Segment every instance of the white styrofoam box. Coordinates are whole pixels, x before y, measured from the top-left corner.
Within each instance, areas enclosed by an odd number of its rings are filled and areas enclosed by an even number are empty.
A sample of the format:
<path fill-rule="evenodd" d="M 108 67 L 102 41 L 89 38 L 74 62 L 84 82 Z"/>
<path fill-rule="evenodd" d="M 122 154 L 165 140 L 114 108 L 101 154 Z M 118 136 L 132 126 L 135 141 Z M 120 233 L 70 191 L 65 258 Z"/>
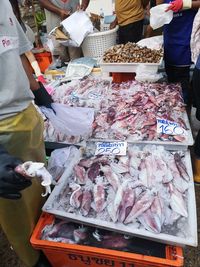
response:
<path fill-rule="evenodd" d="M 59 194 L 68 186 L 68 180 L 72 173 L 73 166 L 78 163 L 78 159 L 76 157 L 75 161 L 68 165 L 68 167 L 65 171 L 46 202 L 42 209 L 46 212 L 50 213 L 62 218 L 69 219 L 73 221 L 105 229 L 114 231 L 155 241 L 163 243 L 172 245 L 183 246 L 188 245 L 196 247 L 198 245 L 197 230 L 197 226 L 196 203 L 195 194 L 192 169 L 190 153 L 188 150 L 185 155 L 186 168 L 190 177 L 189 187 L 187 195 L 188 197 L 188 217 L 187 222 L 184 227 L 186 234 L 187 232 L 187 237 L 181 237 L 170 234 L 162 233 L 156 234 L 141 228 L 140 229 L 134 228 L 134 224 L 125 225 L 121 223 L 117 223 L 109 222 L 93 218 L 83 217 L 85 216 L 69 213 L 56 207 L 55 206 L 56 201 L 59 200 L 60 196 Z"/>
<path fill-rule="evenodd" d="M 153 72 L 157 72 L 159 67 L 160 65 L 161 67 L 163 59 L 161 59 L 159 63 L 106 63 L 101 59 L 100 63 L 99 64 L 102 70 L 102 71 L 106 72 L 123 73 L 131 73 L 136 72 L 138 66 L 143 65 L 145 65 L 145 68 L 149 69 Z"/>
<path fill-rule="evenodd" d="M 88 8 L 86 10 L 87 13 L 94 13 L 99 15 L 100 13 L 101 7 L 104 13 L 104 15 L 109 15 L 113 14 L 114 9 L 113 6 L 113 1 L 111 0 L 100 0 L 102 1 L 96 0 L 90 0 L 90 2 Z"/>

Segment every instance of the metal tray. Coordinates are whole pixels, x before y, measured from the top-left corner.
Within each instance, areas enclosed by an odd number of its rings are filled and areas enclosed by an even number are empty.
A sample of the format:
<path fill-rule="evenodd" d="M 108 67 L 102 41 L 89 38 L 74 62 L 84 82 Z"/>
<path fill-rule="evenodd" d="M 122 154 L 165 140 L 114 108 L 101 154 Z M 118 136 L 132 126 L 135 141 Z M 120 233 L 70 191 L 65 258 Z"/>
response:
<path fill-rule="evenodd" d="M 97 227 L 114 231 L 151 240 L 156 241 L 167 244 L 182 246 L 188 245 L 196 247 L 198 243 L 197 234 L 197 224 L 196 207 L 195 192 L 194 187 L 192 170 L 190 152 L 188 151 L 184 153 L 186 153 L 186 166 L 191 179 L 189 183 L 188 196 L 188 218 L 186 227 L 189 227 L 185 231 L 189 233 L 187 237 L 179 237 L 172 235 L 163 233 L 157 234 L 152 233 L 144 229 L 136 229 L 130 224 L 127 226 L 121 223 L 114 223 L 92 218 L 88 218 L 81 215 L 72 214 L 65 211 L 56 209 L 55 204 L 59 197 L 59 195 L 63 188 L 68 186 L 68 179 L 72 172 L 74 165 L 78 163 L 79 159 L 73 159 L 57 184 L 43 207 L 43 211 L 56 215 L 58 217 L 64 218 L 73 221 L 94 226 Z"/>
<path fill-rule="evenodd" d="M 187 141 L 183 142 L 166 141 L 156 140 L 151 141 L 145 140 L 146 141 L 138 140 L 131 140 L 131 137 L 123 140 L 109 139 L 108 137 L 107 139 L 95 138 L 91 137 L 88 141 L 97 142 L 107 142 L 126 141 L 131 144 L 146 145 L 148 144 L 153 145 L 159 145 L 166 146 L 164 147 L 168 150 L 184 150 L 184 151 L 188 149 L 188 146 L 192 146 L 194 143 L 194 141 L 191 128 L 188 117 L 187 113 L 185 112 L 183 117 L 185 122 L 188 129 L 187 131 L 188 135 Z"/>

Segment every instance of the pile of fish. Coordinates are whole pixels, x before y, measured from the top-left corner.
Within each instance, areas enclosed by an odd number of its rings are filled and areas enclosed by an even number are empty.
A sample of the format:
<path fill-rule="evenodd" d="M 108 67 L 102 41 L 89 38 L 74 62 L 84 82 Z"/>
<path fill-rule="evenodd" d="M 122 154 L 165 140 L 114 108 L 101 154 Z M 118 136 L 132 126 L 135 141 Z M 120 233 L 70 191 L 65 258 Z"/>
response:
<path fill-rule="evenodd" d="M 103 62 L 108 63 L 159 63 L 161 59 L 163 56 L 163 49 L 156 50 L 145 47 L 139 46 L 138 44 L 129 42 L 126 44 L 121 44 L 113 46 L 106 51 L 103 56 Z"/>
<path fill-rule="evenodd" d="M 96 228 L 89 226 L 84 226 L 80 224 L 75 223 L 66 221 L 56 218 L 51 224 L 47 224 L 42 230 L 41 235 L 41 239 L 56 242 L 60 242 L 68 244 L 77 244 L 90 246 L 117 250 L 129 252 L 141 253 L 142 254 L 156 256 L 157 253 L 159 256 L 159 251 L 162 246 L 161 244 L 151 241 L 151 246 L 149 243 L 150 241 L 139 239 L 138 238 L 106 230 Z"/>
<path fill-rule="evenodd" d="M 144 83 L 136 81 L 131 81 L 119 84 L 113 84 L 111 85 L 109 81 L 101 79 L 90 78 L 76 81 L 57 88 L 54 93 L 53 99 L 56 103 L 60 103 L 76 107 L 91 107 L 95 109 L 95 117 L 93 125 L 93 129 L 92 138 L 106 140 L 127 140 L 131 142 L 138 141 L 159 141 L 188 142 L 189 135 L 174 135 L 162 134 L 157 132 L 157 119 L 166 119 L 178 123 L 187 133 L 188 129 L 186 122 L 185 107 L 181 93 L 181 86 L 176 84 L 156 83 Z M 53 141 L 71 143 L 73 144 L 81 142 L 85 137 L 77 137 L 64 135 L 56 132 L 51 122 L 47 120 L 45 123 L 45 130 L 44 135 L 46 141 Z"/>
<path fill-rule="evenodd" d="M 67 182 L 67 184 L 60 192 L 54 204 L 56 209 L 64 211 L 70 214 L 76 214 L 84 222 L 84 217 L 92 218 L 96 218 L 96 224 L 100 226 L 102 221 L 117 223 L 133 227 L 134 229 L 143 228 L 154 233 L 169 232 L 175 235 L 180 231 L 185 229 L 179 229 L 179 223 L 187 222 L 188 213 L 187 200 L 187 191 L 189 187 L 190 178 L 187 170 L 185 166 L 186 161 L 184 152 L 170 152 L 163 149 L 165 147 L 147 146 L 142 150 L 136 146 L 130 146 L 127 156 L 89 156 L 89 154 L 80 160 L 78 164 L 74 166 L 73 172 Z"/>

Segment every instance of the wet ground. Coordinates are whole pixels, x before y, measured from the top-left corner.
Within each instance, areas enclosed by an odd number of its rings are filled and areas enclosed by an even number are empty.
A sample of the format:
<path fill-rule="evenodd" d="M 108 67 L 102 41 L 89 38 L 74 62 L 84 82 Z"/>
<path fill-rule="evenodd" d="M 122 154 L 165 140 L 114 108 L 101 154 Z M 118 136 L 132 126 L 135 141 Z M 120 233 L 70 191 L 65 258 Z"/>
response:
<path fill-rule="evenodd" d="M 25 267 L 17 257 L 15 253 L 10 247 L 4 235 L 0 229 L 0 267 Z M 199 247 L 195 248 L 189 247 L 184 248 L 184 267 L 200 267 L 200 251 Z M 199 243 L 200 241 L 200 185 L 196 186 L 195 185 L 196 193 L 197 216 L 198 220 L 198 231 Z M 193 108 L 192 112 L 191 121 L 191 126 L 193 131 L 194 137 L 197 133 L 198 129 L 200 129 L 200 122 L 197 121 L 194 115 L 195 111 Z"/>

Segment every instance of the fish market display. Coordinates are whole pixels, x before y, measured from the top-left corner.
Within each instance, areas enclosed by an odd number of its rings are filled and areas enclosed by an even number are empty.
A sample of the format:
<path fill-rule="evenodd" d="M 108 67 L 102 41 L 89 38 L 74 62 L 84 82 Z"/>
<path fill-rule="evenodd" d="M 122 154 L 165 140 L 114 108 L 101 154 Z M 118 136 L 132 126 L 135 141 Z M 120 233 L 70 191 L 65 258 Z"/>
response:
<path fill-rule="evenodd" d="M 185 107 L 181 93 L 181 87 L 177 84 L 155 83 L 144 83 L 136 81 L 125 82 L 120 84 L 112 84 L 111 86 L 109 81 L 92 78 L 83 79 L 83 80 L 70 83 L 56 89 L 53 96 L 54 102 L 63 103 L 69 106 L 80 107 L 91 107 L 95 109 L 95 116 L 93 126 L 92 138 L 98 140 L 126 140 L 130 142 L 141 141 L 156 141 L 188 143 L 191 138 L 190 131 L 186 122 L 186 114 Z M 64 135 L 56 131 L 48 119 L 45 123 L 45 130 L 44 135 L 46 141 L 53 141 L 70 143 L 75 144 L 87 139 L 89 137 L 75 136 L 77 137 Z M 165 119 L 179 124 L 184 130 L 186 134 L 180 135 L 163 134 L 157 132 L 157 119 Z"/>
<path fill-rule="evenodd" d="M 45 193 L 41 195 L 44 196 L 45 196 L 51 193 L 51 188 L 50 186 L 53 180 L 52 176 L 51 175 L 44 166 L 46 164 L 38 162 L 27 161 L 22 164 L 18 165 L 15 169 L 15 171 L 26 177 L 30 179 L 34 178 L 38 178 L 42 180 L 41 185 L 45 187 Z"/>
<path fill-rule="evenodd" d="M 163 51 L 162 49 L 158 50 L 152 49 L 146 47 L 142 47 L 138 45 L 135 43 L 128 42 L 127 44 L 122 44 L 116 45 L 112 47 L 105 52 L 103 56 L 103 62 L 108 63 L 159 63 L 161 59 L 163 56 Z"/>
<path fill-rule="evenodd" d="M 84 137 L 80 136 L 76 136 L 68 135 L 62 133 L 56 130 L 54 126 L 52 124 L 50 120 L 45 120 L 44 123 L 44 137 L 45 141 L 63 143 L 75 144 L 79 143 L 84 140 Z"/>
<path fill-rule="evenodd" d="M 53 102 L 65 104 L 70 106 L 81 107 L 89 107 L 94 108 L 97 110 L 99 110 L 101 106 L 101 101 L 105 101 L 104 97 L 107 93 L 107 91 L 110 87 L 110 81 L 102 79 L 97 79 L 89 77 L 88 78 L 80 80 L 73 81 L 69 83 L 56 88 L 53 95 L 52 94 L 52 99 L 55 101 Z"/>
<path fill-rule="evenodd" d="M 46 225 L 43 229 L 41 233 L 41 239 L 56 242 L 60 242 L 68 244 L 77 244 L 103 248 L 118 250 L 122 251 L 139 253 L 147 255 L 159 256 L 160 251 L 160 247 L 165 249 L 165 245 L 160 244 L 155 242 L 145 240 L 134 237 L 113 232 L 96 228 L 89 226 L 84 226 L 80 224 L 69 222 L 57 218 L 50 224 Z"/>
<path fill-rule="evenodd" d="M 147 146 L 142 150 L 135 146 L 131 146 L 128 151 L 128 156 L 93 156 L 86 154 L 73 169 L 73 171 L 68 180 L 67 185 L 63 187 L 56 199 L 52 204 L 52 208 L 66 212 L 77 216 L 81 216 L 83 223 L 85 217 L 96 219 L 96 224 L 101 225 L 101 221 L 116 223 L 120 223 L 130 228 L 137 229 L 145 229 L 155 234 L 164 233 L 186 236 L 186 229 L 184 226 L 187 222 L 188 215 L 187 194 L 191 179 L 185 166 L 185 156 L 184 152 L 170 152 L 163 149 L 165 147 Z"/>
<path fill-rule="evenodd" d="M 188 130 L 185 120 L 185 106 L 181 94 L 181 89 L 179 85 L 171 85 L 156 83 L 149 84 L 147 83 L 142 83 L 135 81 L 131 81 L 120 84 L 113 84 L 108 98 L 109 100 L 107 105 L 102 104 L 101 108 L 96 115 L 93 127 L 93 137 L 96 139 L 119 140 L 138 141 L 163 141 L 184 142 L 188 140 L 188 135 L 173 135 L 158 133 L 157 130 L 157 117 L 178 123 L 184 130 Z"/>

